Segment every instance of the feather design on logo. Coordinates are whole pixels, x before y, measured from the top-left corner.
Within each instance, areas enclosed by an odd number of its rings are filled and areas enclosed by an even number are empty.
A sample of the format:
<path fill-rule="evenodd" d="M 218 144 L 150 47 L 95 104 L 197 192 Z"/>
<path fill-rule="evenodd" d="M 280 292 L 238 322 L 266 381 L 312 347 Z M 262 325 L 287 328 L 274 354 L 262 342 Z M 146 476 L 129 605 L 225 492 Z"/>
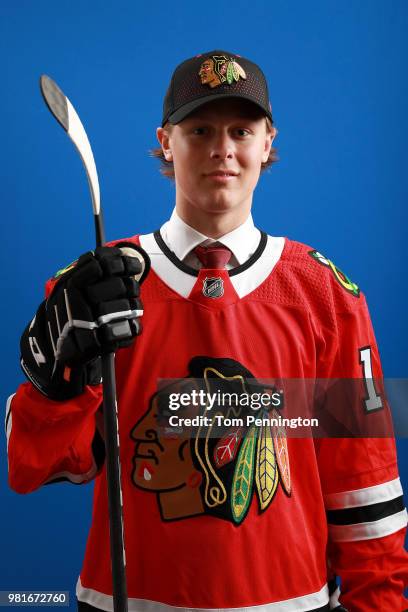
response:
<path fill-rule="evenodd" d="M 232 71 L 232 75 L 234 79 L 237 82 L 239 80 L 239 76 L 240 76 L 238 71 L 236 62 L 231 61 Z"/>
<path fill-rule="evenodd" d="M 233 63 L 234 62 L 230 61 L 227 63 L 227 67 L 226 76 L 228 84 L 232 84 L 232 83 L 234 79 L 234 74 Z"/>
<path fill-rule="evenodd" d="M 224 435 L 215 446 L 213 455 L 214 461 L 218 468 L 222 467 L 234 459 L 236 455 L 242 435 L 242 428 L 240 427 L 231 430 Z"/>
<path fill-rule="evenodd" d="M 244 79 L 248 78 L 242 66 L 235 61 L 232 62 L 233 68 L 233 74 L 235 81 L 238 81 L 240 77 Z"/>
<path fill-rule="evenodd" d="M 226 72 L 226 79 L 228 84 L 231 85 L 233 81 L 238 82 L 240 77 L 246 80 L 246 74 L 243 68 L 234 60 L 230 59 L 227 63 Z"/>
<path fill-rule="evenodd" d="M 254 472 L 254 461 L 256 445 L 256 432 L 257 428 L 253 425 L 241 446 L 238 457 L 233 477 L 231 496 L 231 506 L 233 519 L 236 523 L 240 523 L 243 519 L 249 506 L 252 496 L 252 492 Z"/>
<path fill-rule="evenodd" d="M 288 448 L 285 428 L 282 426 L 273 426 L 272 427 L 273 445 L 275 450 L 278 469 L 282 486 L 287 495 L 291 496 L 291 480 Z M 279 416 L 277 412 L 273 409 L 272 415 L 275 419 Z"/>
<path fill-rule="evenodd" d="M 278 470 L 270 426 L 264 426 L 260 428 L 260 434 L 258 438 L 257 449 L 257 459 L 255 469 L 255 478 L 261 511 L 265 510 L 271 502 L 277 489 L 279 479 Z"/>

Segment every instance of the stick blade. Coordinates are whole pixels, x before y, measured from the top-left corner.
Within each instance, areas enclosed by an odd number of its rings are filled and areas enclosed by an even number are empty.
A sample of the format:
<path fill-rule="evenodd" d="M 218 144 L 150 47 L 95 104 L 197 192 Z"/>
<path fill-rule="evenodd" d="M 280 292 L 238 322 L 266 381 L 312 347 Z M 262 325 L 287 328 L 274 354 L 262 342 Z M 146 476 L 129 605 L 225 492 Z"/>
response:
<path fill-rule="evenodd" d="M 41 75 L 40 80 L 40 89 L 45 102 L 53 115 L 64 129 L 67 133 L 69 130 L 69 116 L 67 98 L 55 82 L 47 75 Z"/>
<path fill-rule="evenodd" d="M 91 194 L 94 213 L 95 216 L 100 215 L 100 193 L 98 177 L 92 150 L 87 135 L 83 126 L 75 109 L 68 98 L 51 78 L 43 74 L 40 78 L 40 89 L 45 102 L 51 113 L 68 135 L 79 153 L 86 171 Z M 102 222 L 100 217 L 97 223 L 97 228 L 100 233 L 100 239 L 103 240 Z"/>

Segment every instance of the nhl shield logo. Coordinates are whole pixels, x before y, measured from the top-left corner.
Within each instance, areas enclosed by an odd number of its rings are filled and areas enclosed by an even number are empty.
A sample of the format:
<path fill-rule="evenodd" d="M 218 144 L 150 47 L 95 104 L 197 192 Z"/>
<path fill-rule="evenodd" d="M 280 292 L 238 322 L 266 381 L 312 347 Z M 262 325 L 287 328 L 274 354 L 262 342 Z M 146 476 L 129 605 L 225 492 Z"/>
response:
<path fill-rule="evenodd" d="M 224 292 L 224 287 L 222 278 L 218 277 L 206 277 L 203 283 L 203 294 L 205 297 L 216 298 L 223 296 Z"/>

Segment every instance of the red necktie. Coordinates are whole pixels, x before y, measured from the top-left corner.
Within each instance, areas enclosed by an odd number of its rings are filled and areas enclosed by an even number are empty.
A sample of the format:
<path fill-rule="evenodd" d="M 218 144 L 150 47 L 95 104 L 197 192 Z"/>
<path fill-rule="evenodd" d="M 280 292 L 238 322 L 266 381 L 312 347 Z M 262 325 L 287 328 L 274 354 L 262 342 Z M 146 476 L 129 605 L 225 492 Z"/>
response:
<path fill-rule="evenodd" d="M 232 255 L 231 250 L 221 245 L 219 246 L 210 246 L 208 247 L 198 246 L 193 250 L 199 260 L 202 264 L 203 268 L 210 269 L 224 269 L 229 261 Z"/>

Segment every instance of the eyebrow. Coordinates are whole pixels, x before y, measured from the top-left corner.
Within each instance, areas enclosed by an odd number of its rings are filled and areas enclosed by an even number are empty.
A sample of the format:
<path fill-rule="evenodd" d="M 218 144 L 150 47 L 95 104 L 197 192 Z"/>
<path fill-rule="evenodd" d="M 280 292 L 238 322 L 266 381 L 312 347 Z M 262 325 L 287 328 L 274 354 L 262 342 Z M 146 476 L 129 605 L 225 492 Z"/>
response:
<path fill-rule="evenodd" d="M 252 116 L 245 114 L 241 115 L 236 115 L 232 117 L 227 118 L 226 121 L 239 121 L 243 120 L 252 121 L 257 121 L 263 119 L 263 117 L 261 116 Z M 198 116 L 194 117 L 187 117 L 184 122 L 210 121 L 214 119 L 218 120 L 214 117 L 202 116 Z"/>

